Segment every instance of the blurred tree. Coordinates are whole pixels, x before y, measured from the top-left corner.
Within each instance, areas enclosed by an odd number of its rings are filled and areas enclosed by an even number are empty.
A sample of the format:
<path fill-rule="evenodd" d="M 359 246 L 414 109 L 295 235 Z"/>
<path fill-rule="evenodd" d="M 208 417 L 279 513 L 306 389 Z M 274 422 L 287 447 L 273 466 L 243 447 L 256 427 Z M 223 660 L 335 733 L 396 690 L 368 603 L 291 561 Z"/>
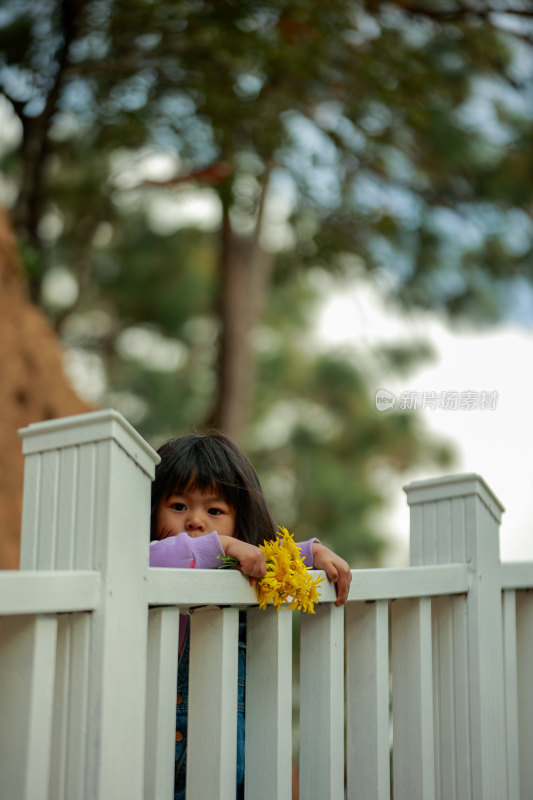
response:
<path fill-rule="evenodd" d="M 21 521 L 23 464 L 20 440 L 17 431 L 35 421 L 90 411 L 90 407 L 76 396 L 63 372 L 60 347 L 49 322 L 41 311 L 30 304 L 24 273 L 17 254 L 14 237 L 7 215 L 0 208 L 0 362 L 2 366 L 2 378 L 0 382 L 0 407 L 2 414 L 0 429 L 0 551 L 0 568 L 17 569 L 19 560 L 19 534 Z"/>
<path fill-rule="evenodd" d="M 352 277 L 368 270 L 399 302 L 490 320 L 507 313 L 516 292 L 529 292 L 533 230 L 531 219 L 531 12 L 526 4 L 438 3 L 266 0 L 251 3 L 96 0 L 7 0 L 0 18 L 1 88 L 22 128 L 21 144 L 4 159 L 4 173 L 19 187 L 13 210 L 35 300 L 45 305 L 65 343 L 78 358 L 95 353 L 105 367 L 109 399 L 153 437 L 207 420 L 254 447 L 262 464 L 280 466 L 279 452 L 268 440 L 268 421 L 276 407 L 289 420 L 284 455 L 300 481 L 290 496 L 303 520 L 303 487 L 308 485 L 309 529 L 324 525 L 325 509 L 335 503 L 341 515 L 339 468 L 354 492 L 344 518 L 379 500 L 380 492 L 371 487 L 372 457 L 400 468 L 422 455 L 424 439 L 413 418 L 374 415 L 361 373 L 348 359 L 315 355 L 302 345 L 314 306 L 313 278 L 322 271 Z M 204 218 L 186 224 L 191 200 L 204 203 Z M 166 174 L 154 179 L 153 169 L 157 153 L 165 156 Z M 316 487 L 322 480 L 325 498 L 319 508 Z"/>

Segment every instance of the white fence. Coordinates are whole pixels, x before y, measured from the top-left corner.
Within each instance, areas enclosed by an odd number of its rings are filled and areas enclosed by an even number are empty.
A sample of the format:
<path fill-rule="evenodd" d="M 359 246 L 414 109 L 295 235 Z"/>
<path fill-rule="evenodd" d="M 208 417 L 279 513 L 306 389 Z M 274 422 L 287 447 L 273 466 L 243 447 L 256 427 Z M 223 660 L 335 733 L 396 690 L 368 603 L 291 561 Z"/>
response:
<path fill-rule="evenodd" d="M 238 572 L 148 568 L 150 484 L 157 456 L 119 414 L 107 411 L 33 425 L 22 432 L 26 462 L 21 571 L 0 573 L 0 798 L 10 800 L 171 800 L 172 791 L 179 608 L 192 610 L 188 777 L 188 797 L 194 800 L 233 800 L 235 793 L 235 752 L 238 610 L 249 607 L 246 714 L 246 800 L 288 800 L 291 796 L 292 734 L 292 612 L 258 611 L 253 590 Z M 468 474 L 413 484 L 406 489 L 411 511 L 411 568 L 354 571 L 347 610 L 333 606 L 334 590 L 326 586 L 316 615 L 301 618 L 299 754 L 301 800 L 391 800 L 532 800 L 533 789 L 533 564 L 500 564 L 498 538 L 502 507 L 480 477 Z"/>

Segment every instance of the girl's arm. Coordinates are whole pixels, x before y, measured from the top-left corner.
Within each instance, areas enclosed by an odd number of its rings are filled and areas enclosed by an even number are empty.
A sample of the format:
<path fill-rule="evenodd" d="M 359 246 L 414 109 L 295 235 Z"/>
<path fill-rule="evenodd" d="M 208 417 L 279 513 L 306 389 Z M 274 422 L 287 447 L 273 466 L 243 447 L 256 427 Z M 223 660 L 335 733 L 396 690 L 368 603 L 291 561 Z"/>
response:
<path fill-rule="evenodd" d="M 203 569 L 217 568 L 220 564 L 219 556 L 223 556 L 224 552 L 218 534 L 214 531 L 206 535 L 193 538 L 185 532 L 161 540 L 151 541 L 150 546 L 150 567 L 159 567 L 189 568 L 194 561 L 194 567 Z"/>
<path fill-rule="evenodd" d="M 266 564 L 264 555 L 258 547 L 229 536 L 220 535 L 215 531 L 198 537 L 191 537 L 185 532 L 159 540 L 150 543 L 150 567 L 161 567 L 189 568 L 193 561 L 196 568 L 211 569 L 221 566 L 220 556 L 229 555 L 239 560 L 239 570 L 245 575 L 256 578 L 264 576 L 266 572 Z"/>

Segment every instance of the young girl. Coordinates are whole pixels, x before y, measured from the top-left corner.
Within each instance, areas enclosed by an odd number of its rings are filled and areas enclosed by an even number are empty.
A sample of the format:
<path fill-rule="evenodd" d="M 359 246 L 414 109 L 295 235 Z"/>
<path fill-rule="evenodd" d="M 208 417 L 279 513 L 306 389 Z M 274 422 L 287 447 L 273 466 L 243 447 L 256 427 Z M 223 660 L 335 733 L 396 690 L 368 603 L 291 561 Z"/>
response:
<path fill-rule="evenodd" d="M 257 475 L 250 462 L 228 438 L 218 432 L 209 435 L 192 434 L 175 438 L 162 445 L 158 452 L 161 458 L 152 487 L 150 565 L 155 567 L 216 568 L 221 565 L 220 556 L 233 556 L 239 563 L 238 569 L 253 582 L 266 574 L 265 556 L 257 545 L 275 538 L 276 527 L 273 521 Z M 176 721 L 175 800 L 185 800 L 189 640 L 188 615 L 180 615 L 179 660 Z M 323 569 L 336 586 L 336 606 L 346 602 L 351 578 L 350 565 L 315 539 L 298 544 L 308 568 Z M 241 613 L 239 629 L 239 682 L 237 744 L 237 798 L 242 798 L 244 783 L 244 690 L 245 668 L 245 614 Z"/>

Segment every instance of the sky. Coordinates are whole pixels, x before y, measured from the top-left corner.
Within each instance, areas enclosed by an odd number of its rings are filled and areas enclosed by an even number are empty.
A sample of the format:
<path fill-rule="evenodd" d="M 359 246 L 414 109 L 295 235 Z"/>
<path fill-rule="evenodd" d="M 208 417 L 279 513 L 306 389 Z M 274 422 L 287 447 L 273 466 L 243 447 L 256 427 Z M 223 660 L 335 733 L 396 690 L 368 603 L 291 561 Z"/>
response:
<path fill-rule="evenodd" d="M 533 470 L 531 466 L 533 449 L 533 328 L 507 324 L 480 330 L 462 328 L 430 313 L 412 313 L 406 318 L 384 306 L 375 290 L 369 284 L 331 292 L 318 316 L 318 335 L 328 346 L 349 348 L 367 358 L 377 344 L 416 337 L 429 340 L 436 357 L 413 370 L 407 377 L 382 379 L 372 389 L 392 393 L 398 410 L 402 397 L 409 406 L 416 398 L 413 392 L 439 393 L 471 391 L 476 400 L 485 391 L 491 408 L 472 410 L 449 410 L 434 408 L 419 395 L 416 408 L 402 412 L 420 414 L 429 430 L 453 443 L 457 458 L 451 468 L 413 469 L 401 480 L 393 481 L 390 507 L 380 520 L 381 530 L 392 542 L 386 566 L 403 565 L 408 561 L 409 510 L 402 487 L 410 482 L 445 474 L 474 473 L 481 475 L 505 508 L 500 535 L 502 561 L 533 560 Z"/>

